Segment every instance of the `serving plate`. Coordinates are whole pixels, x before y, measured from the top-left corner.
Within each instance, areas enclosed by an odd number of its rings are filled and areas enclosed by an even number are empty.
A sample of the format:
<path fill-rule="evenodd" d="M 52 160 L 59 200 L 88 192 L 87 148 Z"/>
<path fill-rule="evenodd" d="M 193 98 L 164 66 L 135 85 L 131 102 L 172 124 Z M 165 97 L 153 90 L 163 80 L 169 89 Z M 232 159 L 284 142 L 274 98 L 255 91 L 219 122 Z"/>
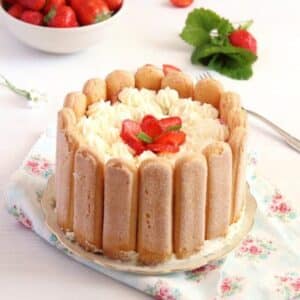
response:
<path fill-rule="evenodd" d="M 136 257 L 133 253 L 132 260 L 124 262 L 117 260 L 113 260 L 106 257 L 102 254 L 88 252 L 79 246 L 75 241 L 70 238 L 70 234 L 66 235 L 59 227 L 57 223 L 57 217 L 55 207 L 55 195 L 54 177 L 50 177 L 48 184 L 41 201 L 41 205 L 45 216 L 45 221 L 50 231 L 55 234 L 60 243 L 74 255 L 81 259 L 88 261 L 105 268 L 118 271 L 134 273 L 146 275 L 152 275 L 165 274 L 184 271 L 189 271 L 202 266 L 214 260 L 222 258 L 235 248 L 248 233 L 253 225 L 256 208 L 256 201 L 250 193 L 248 186 L 247 189 L 244 208 L 240 220 L 236 223 L 231 225 L 225 238 L 219 238 L 205 242 L 202 248 L 199 252 L 187 259 L 180 259 L 173 258 L 168 262 L 154 266 L 146 266 L 138 264 Z"/>

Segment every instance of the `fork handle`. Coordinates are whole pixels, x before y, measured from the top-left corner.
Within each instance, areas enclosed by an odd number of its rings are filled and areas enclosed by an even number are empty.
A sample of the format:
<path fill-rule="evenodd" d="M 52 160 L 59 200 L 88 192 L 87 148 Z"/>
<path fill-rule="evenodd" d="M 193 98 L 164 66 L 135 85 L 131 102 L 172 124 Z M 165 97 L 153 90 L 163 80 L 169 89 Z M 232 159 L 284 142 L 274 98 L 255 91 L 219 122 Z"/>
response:
<path fill-rule="evenodd" d="M 244 108 L 249 114 L 255 117 L 268 125 L 279 134 L 283 138 L 286 143 L 299 152 L 300 152 L 300 140 L 299 140 L 282 129 L 269 120 L 259 114 L 255 112 Z"/>

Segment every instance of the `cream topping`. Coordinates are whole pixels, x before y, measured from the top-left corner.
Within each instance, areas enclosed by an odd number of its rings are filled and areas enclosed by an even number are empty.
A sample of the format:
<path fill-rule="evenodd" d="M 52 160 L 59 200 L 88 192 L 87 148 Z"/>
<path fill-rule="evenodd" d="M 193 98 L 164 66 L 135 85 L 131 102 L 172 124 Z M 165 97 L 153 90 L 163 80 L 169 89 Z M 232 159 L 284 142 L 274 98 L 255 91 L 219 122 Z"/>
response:
<path fill-rule="evenodd" d="M 101 101 L 91 105 L 88 110 L 87 115 L 81 118 L 77 124 L 77 128 L 83 136 L 86 143 L 95 149 L 105 162 L 112 158 L 123 158 L 129 163 L 138 165 L 145 159 L 161 156 L 168 158 L 171 162 L 175 162 L 178 158 L 184 154 L 201 152 L 205 146 L 214 141 L 224 141 L 228 135 L 228 128 L 220 123 L 218 117 L 218 112 L 213 106 L 188 99 L 180 99 L 178 95 L 177 91 L 167 88 L 156 93 L 152 91 L 144 89 L 140 90 L 133 88 L 125 88 L 119 95 L 119 102 L 112 105 L 108 102 Z M 150 151 L 146 151 L 138 156 L 134 156 L 134 151 L 122 141 L 120 134 L 123 120 L 128 119 L 135 120 L 139 123 L 146 114 L 150 114 L 159 119 L 170 116 L 180 116 L 183 122 L 182 129 L 186 134 L 186 142 L 180 148 L 180 152 L 173 154 L 161 154 L 157 155 Z"/>

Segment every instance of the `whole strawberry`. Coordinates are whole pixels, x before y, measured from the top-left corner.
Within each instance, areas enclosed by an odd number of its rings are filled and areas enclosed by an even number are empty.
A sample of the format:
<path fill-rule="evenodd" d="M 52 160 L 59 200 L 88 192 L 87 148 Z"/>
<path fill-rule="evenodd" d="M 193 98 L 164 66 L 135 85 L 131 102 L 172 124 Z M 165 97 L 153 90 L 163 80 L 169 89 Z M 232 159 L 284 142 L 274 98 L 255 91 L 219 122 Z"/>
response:
<path fill-rule="evenodd" d="M 234 31 L 229 35 L 229 37 L 230 43 L 234 46 L 246 49 L 250 51 L 254 54 L 258 53 L 257 52 L 257 42 L 256 40 L 251 33 L 244 29 L 238 29 Z"/>
<path fill-rule="evenodd" d="M 24 7 L 21 5 L 17 3 L 15 4 L 14 4 L 8 9 L 8 13 L 12 16 L 16 18 L 20 19 L 22 14 L 24 10 Z"/>
<path fill-rule="evenodd" d="M 59 6 L 66 5 L 66 1 L 64 0 L 47 0 L 46 3 L 45 7 L 43 9 L 44 13 L 46 13 L 46 14 L 53 8 L 58 8 Z"/>
<path fill-rule="evenodd" d="M 58 27 L 62 28 L 73 27 L 77 27 L 78 25 L 76 15 L 73 9 L 69 6 L 64 5 L 56 8 L 52 8 L 49 12 L 44 18 L 44 22 L 50 27 Z"/>
<path fill-rule="evenodd" d="M 18 3 L 25 7 L 26 8 L 30 10 L 39 11 L 43 9 L 46 3 L 46 0 L 18 0 Z"/>
<path fill-rule="evenodd" d="M 71 0 L 71 5 L 74 9 L 78 17 L 78 19 L 81 25 L 88 25 L 103 21 L 104 20 L 110 17 L 111 13 L 107 4 L 104 0 Z"/>
<path fill-rule="evenodd" d="M 104 2 L 106 2 L 108 6 L 111 11 L 117 11 L 122 6 L 123 0 L 107 0 Z"/>
<path fill-rule="evenodd" d="M 43 23 L 43 16 L 40 12 L 36 11 L 27 10 L 23 12 L 21 16 L 21 20 L 27 23 L 28 23 L 35 25 L 42 25 Z"/>

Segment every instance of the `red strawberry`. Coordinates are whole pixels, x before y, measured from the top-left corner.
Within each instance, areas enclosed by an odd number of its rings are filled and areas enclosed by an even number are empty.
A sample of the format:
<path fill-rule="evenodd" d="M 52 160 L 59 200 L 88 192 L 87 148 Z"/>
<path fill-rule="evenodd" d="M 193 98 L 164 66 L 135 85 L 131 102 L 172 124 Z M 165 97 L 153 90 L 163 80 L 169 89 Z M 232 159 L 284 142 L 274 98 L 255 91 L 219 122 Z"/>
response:
<path fill-rule="evenodd" d="M 253 35 L 249 32 L 246 30 L 242 29 L 238 29 L 230 34 L 229 37 L 230 43 L 234 46 L 246 49 L 250 51 L 254 54 L 258 53 L 257 52 L 257 42 Z"/>
<path fill-rule="evenodd" d="M 65 0 L 47 0 L 46 3 L 46 4 L 43 10 L 46 14 L 53 8 L 58 8 L 59 6 L 66 5 L 66 4 Z"/>
<path fill-rule="evenodd" d="M 20 19 L 23 12 L 24 11 L 24 7 L 21 5 L 17 3 L 15 4 L 14 4 L 9 8 L 8 13 L 12 16 L 16 18 Z"/>
<path fill-rule="evenodd" d="M 156 139 L 154 144 L 161 144 L 165 145 L 169 144 L 173 145 L 178 146 L 184 143 L 185 141 L 186 135 L 184 132 L 180 131 L 170 131 L 164 133 Z"/>
<path fill-rule="evenodd" d="M 42 25 L 43 23 L 43 15 L 39 12 L 37 11 L 27 10 L 23 12 L 21 16 L 21 20 L 27 23 L 29 23 L 35 25 Z"/>
<path fill-rule="evenodd" d="M 180 117 L 169 117 L 167 118 L 166 118 L 159 120 L 159 124 L 163 131 L 174 130 L 178 130 L 180 129 L 182 125 L 182 121 Z"/>
<path fill-rule="evenodd" d="M 125 143 L 133 149 L 134 149 L 137 155 L 142 153 L 145 149 L 145 147 L 143 143 L 137 138 L 137 134 L 141 132 L 141 128 L 139 124 L 137 122 L 130 120 L 124 120 L 122 124 L 121 137 L 124 142 Z"/>
<path fill-rule="evenodd" d="M 142 131 L 151 137 L 154 138 L 158 136 L 162 133 L 162 129 L 159 123 L 159 122 L 154 116 L 150 115 L 146 115 L 143 119 L 141 125 L 141 127 Z"/>
<path fill-rule="evenodd" d="M 6 0 L 2 2 L 4 2 L 4 4 L 13 4 L 17 3 L 17 0 Z"/>
<path fill-rule="evenodd" d="M 71 0 L 70 2 L 78 17 L 78 19 L 81 25 L 88 25 L 103 21 L 104 20 L 110 17 L 111 13 L 108 6 L 104 0 Z"/>
<path fill-rule="evenodd" d="M 193 0 L 170 0 L 170 1 L 174 6 L 182 8 L 186 7 L 192 4 Z"/>
<path fill-rule="evenodd" d="M 168 73 L 176 71 L 178 72 L 180 72 L 182 71 L 178 68 L 172 65 L 167 64 L 163 64 L 163 70 L 165 77 Z"/>
<path fill-rule="evenodd" d="M 175 153 L 179 151 L 179 147 L 177 145 L 167 144 L 150 144 L 146 146 L 146 149 L 156 153 L 165 153 L 163 152 Z"/>
<path fill-rule="evenodd" d="M 71 27 L 77 27 L 78 25 L 76 15 L 73 9 L 69 6 L 64 5 L 56 8 L 52 8 L 49 12 L 44 18 L 44 22 L 50 27 L 58 27 L 62 28 Z"/>
<path fill-rule="evenodd" d="M 123 0 L 105 0 L 105 2 L 106 2 L 108 6 L 111 11 L 115 11 L 119 9 L 120 9 L 121 5 L 122 7 Z"/>
<path fill-rule="evenodd" d="M 46 0 L 18 0 L 18 3 L 25 7 L 26 8 L 31 9 L 29 10 L 40 11 L 45 6 L 46 2 Z"/>

